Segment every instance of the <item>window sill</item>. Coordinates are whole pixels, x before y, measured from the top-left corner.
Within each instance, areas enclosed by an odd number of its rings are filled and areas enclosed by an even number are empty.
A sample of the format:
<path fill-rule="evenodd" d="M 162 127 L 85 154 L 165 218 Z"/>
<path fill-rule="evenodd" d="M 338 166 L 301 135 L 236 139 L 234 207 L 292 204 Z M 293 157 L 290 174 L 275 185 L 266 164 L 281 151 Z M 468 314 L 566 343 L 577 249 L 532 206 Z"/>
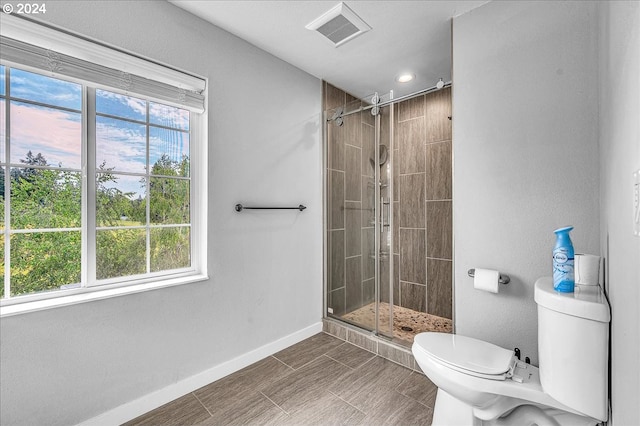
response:
<path fill-rule="evenodd" d="M 105 289 L 92 289 L 76 294 L 20 303 L 0 307 L 0 318 L 27 313 L 57 308 L 88 302 L 133 294 L 157 289 L 198 282 L 208 280 L 208 275 L 198 274 L 175 278 L 158 281 Z"/>

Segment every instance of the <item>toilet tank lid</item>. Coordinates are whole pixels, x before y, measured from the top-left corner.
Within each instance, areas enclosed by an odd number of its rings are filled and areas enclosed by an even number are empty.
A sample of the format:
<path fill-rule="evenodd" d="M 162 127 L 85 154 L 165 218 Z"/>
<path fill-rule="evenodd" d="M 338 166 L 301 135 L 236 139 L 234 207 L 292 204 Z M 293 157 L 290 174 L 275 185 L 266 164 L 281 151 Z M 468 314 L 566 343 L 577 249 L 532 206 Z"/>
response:
<path fill-rule="evenodd" d="M 552 277 L 542 277 L 536 281 L 534 291 L 534 299 L 537 304 L 548 309 L 565 314 L 592 320 L 602 322 L 610 322 L 610 311 L 608 302 L 600 286 L 586 285 L 576 285 L 574 293 L 565 293 L 554 290 Z"/>
<path fill-rule="evenodd" d="M 417 334 L 413 342 L 423 351 L 442 362 L 470 371 L 490 375 L 499 375 L 508 371 L 512 363 L 513 351 L 505 349 L 491 343 L 465 336 L 446 333 L 428 332 Z"/>

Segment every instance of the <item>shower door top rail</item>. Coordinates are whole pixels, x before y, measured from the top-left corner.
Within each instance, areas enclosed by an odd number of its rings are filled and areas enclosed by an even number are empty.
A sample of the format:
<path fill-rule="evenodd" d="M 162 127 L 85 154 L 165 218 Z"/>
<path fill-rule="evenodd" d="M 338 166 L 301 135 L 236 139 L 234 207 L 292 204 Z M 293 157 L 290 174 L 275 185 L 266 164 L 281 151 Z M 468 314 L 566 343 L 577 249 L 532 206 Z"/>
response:
<path fill-rule="evenodd" d="M 327 122 L 339 118 L 341 119 L 347 116 L 369 110 L 375 107 L 381 108 L 391 104 L 399 102 L 424 94 L 426 94 L 444 89 L 451 87 L 452 83 L 451 81 L 445 83 L 442 87 L 435 86 L 424 89 L 419 90 L 415 92 L 395 98 L 390 99 L 373 104 L 362 106 L 352 111 L 346 112 L 342 112 L 336 115 L 336 117 L 326 119 Z"/>

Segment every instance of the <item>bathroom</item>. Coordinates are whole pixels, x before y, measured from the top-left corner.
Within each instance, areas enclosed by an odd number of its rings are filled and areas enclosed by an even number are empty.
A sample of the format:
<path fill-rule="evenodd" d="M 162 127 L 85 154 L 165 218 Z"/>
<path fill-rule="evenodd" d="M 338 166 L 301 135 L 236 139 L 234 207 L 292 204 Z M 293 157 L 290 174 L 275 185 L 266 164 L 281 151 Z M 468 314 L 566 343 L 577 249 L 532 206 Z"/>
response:
<path fill-rule="evenodd" d="M 2 424 L 10 424 L 30 412 L 32 416 L 60 413 L 55 419 L 36 417 L 34 423 L 77 424 L 142 400 L 147 410 L 163 401 L 143 398 L 165 388 L 177 394 L 187 379 L 207 371 L 217 378 L 320 331 L 323 316 L 323 258 L 322 81 L 168 2 L 92 2 L 48 1 L 45 21 L 209 78 L 208 270 L 211 280 L 86 303 L 10 316 L 1 319 Z M 452 149 L 452 312 L 455 333 L 473 336 L 507 348 L 518 347 L 537 364 L 536 316 L 532 282 L 549 271 L 554 229 L 569 223 L 575 226 L 575 248 L 606 257 L 607 290 L 612 308 L 611 351 L 612 425 L 637 424 L 638 376 L 638 238 L 632 234 L 632 178 L 638 164 L 638 57 L 637 7 L 632 3 L 542 3 L 537 10 L 519 2 L 489 2 L 453 20 Z M 475 291 L 466 270 L 476 267 L 497 268 L 513 279 L 498 295 Z M 308 208 L 302 213 L 264 215 L 237 213 L 232 208 L 237 202 L 275 205 L 304 204 Z"/>

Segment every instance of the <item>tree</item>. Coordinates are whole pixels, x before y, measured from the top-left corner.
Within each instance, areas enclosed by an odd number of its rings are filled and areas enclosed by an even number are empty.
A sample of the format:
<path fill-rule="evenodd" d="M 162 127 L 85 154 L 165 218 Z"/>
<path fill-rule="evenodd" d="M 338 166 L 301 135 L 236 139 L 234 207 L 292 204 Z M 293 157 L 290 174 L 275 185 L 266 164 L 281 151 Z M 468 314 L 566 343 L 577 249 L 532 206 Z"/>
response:
<path fill-rule="evenodd" d="M 133 200 L 134 192 L 124 192 L 108 183 L 118 183 L 118 177 L 111 172 L 115 169 L 106 167 L 106 161 L 99 166 L 96 181 L 96 217 L 98 226 L 122 226 L 123 218 L 127 218 L 131 222 L 139 224 L 144 224 L 146 220 L 145 206 L 140 197 L 136 200 Z"/>
<path fill-rule="evenodd" d="M 167 155 L 163 155 L 153 164 L 148 187 L 149 205 L 149 216 L 152 224 L 181 224 L 190 222 L 189 205 L 189 180 L 176 178 L 189 175 L 189 158 L 185 155 L 180 162 L 172 161 Z M 97 278 L 101 279 L 146 273 L 146 231 L 138 229 L 98 230 L 97 237 Z M 104 164 L 99 168 L 106 171 L 102 177 L 105 184 L 98 184 L 97 197 L 100 211 L 98 221 L 105 226 L 127 226 L 147 224 L 147 199 L 140 197 L 133 199 L 133 193 L 125 193 L 107 186 L 105 182 L 116 182 L 118 178 L 109 173 L 112 169 L 105 168 Z M 188 227 L 154 229 L 150 231 L 150 261 L 152 272 L 185 267 L 190 266 L 190 236 Z M 140 179 L 141 189 L 147 193 L 147 177 Z"/>
<path fill-rule="evenodd" d="M 179 224 L 190 223 L 190 180 L 176 178 L 189 176 L 189 157 L 183 156 L 180 162 L 173 161 L 166 155 L 162 155 L 153 166 L 151 172 L 154 176 L 150 182 L 150 214 L 151 222 L 155 224 Z M 188 227 L 159 228 L 151 231 L 151 271 L 166 270 L 190 266 L 190 235 Z"/>
<path fill-rule="evenodd" d="M 26 167 L 11 169 L 11 228 L 15 230 L 77 228 L 81 226 L 81 176 L 79 172 L 64 171 L 51 168 Z M 58 287 L 80 282 L 81 231 L 52 231 L 50 232 L 26 232 L 11 234 L 11 290 L 14 295 L 60 288 Z M 40 152 L 36 155 L 29 151 L 21 163 L 30 166 L 50 166 Z"/>
<path fill-rule="evenodd" d="M 56 169 L 50 165 L 41 153 L 34 155 L 30 150 L 20 162 L 26 166 L 11 169 L 11 228 L 15 230 L 46 229 L 48 232 L 19 232 L 11 234 L 11 293 L 16 295 L 56 289 L 79 283 L 81 278 L 81 258 L 82 248 L 81 231 L 59 230 L 63 228 L 81 228 L 81 210 L 82 182 L 81 173 Z M 118 176 L 103 162 L 98 168 L 96 175 L 96 222 L 99 227 L 126 228 L 96 230 L 96 275 L 100 279 L 146 273 L 146 229 L 134 227 L 147 224 L 147 201 L 140 196 L 134 198 L 134 192 L 123 192 L 113 185 L 118 182 Z M 179 163 L 164 155 L 152 166 L 148 189 L 151 224 L 182 224 L 190 222 L 190 180 L 178 178 L 189 176 L 189 158 L 185 155 Z M 186 267 L 190 265 L 190 227 L 170 227 L 150 230 L 151 270 L 156 271 Z M 146 177 L 141 180 L 142 189 L 147 189 Z M 4 192 L 0 192 L 0 201 L 4 206 Z M 0 286 L 0 298 L 4 287 Z"/>
<path fill-rule="evenodd" d="M 188 169 L 189 159 L 185 155 L 180 162 L 172 161 L 165 153 L 156 162 L 153 166 L 151 172 L 155 177 L 151 178 L 150 185 L 150 215 L 152 223 L 159 224 L 169 224 L 188 223 L 190 213 L 189 180 L 179 179 L 175 177 L 188 175 Z"/>
<path fill-rule="evenodd" d="M 49 165 L 44 156 L 40 153 L 34 156 L 30 149 L 27 154 L 25 159 L 20 159 L 20 162 L 27 165 L 43 166 L 47 166 Z M 21 169 L 17 168 L 12 170 L 12 177 L 16 177 L 19 176 L 24 178 L 28 178 L 38 173 L 38 169 L 32 168 L 23 168 Z"/>

